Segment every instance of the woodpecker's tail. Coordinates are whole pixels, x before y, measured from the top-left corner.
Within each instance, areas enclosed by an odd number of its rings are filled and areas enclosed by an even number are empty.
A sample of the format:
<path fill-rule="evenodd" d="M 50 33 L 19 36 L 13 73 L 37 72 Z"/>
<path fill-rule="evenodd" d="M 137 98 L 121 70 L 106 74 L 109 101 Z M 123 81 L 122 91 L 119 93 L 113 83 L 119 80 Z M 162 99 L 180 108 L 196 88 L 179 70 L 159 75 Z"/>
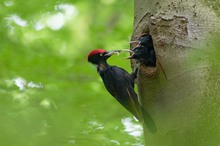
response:
<path fill-rule="evenodd" d="M 141 106 L 142 113 L 143 117 L 143 121 L 144 125 L 148 128 L 151 133 L 155 133 L 157 130 L 155 123 L 149 113 Z"/>

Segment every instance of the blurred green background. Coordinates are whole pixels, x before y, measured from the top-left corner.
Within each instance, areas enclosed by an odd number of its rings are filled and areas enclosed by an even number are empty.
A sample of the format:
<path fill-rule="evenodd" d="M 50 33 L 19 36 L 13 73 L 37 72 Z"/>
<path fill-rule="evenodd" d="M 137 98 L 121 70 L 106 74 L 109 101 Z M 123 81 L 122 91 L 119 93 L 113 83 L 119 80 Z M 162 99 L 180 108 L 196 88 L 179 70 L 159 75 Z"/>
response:
<path fill-rule="evenodd" d="M 129 41 L 131 37 L 133 26 L 133 1 L 121 0 L 122 1 L 110 0 L 77 0 L 73 1 L 63 0 L 37 0 L 24 1 L 20 0 L 2 0 L 0 4 L 0 78 L 0 146 L 69 146 L 73 145 L 86 146 L 132 145 L 137 146 L 143 145 L 143 139 L 142 128 L 133 118 L 105 89 L 95 67 L 87 62 L 87 55 L 92 49 L 99 48 L 103 48 L 107 50 L 124 49 L 129 48 Z M 126 69 L 130 72 L 130 62 L 122 59 L 129 54 L 122 54 L 119 56 L 115 56 L 109 59 L 109 64 L 116 64 Z"/>

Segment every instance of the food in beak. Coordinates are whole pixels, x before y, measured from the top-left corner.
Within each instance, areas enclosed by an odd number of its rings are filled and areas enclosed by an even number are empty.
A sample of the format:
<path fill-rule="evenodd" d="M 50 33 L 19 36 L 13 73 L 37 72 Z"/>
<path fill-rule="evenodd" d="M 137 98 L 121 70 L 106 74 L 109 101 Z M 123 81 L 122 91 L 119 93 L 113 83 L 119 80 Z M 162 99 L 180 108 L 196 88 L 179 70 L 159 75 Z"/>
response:
<path fill-rule="evenodd" d="M 110 56 L 114 54 L 120 55 L 118 54 L 122 51 L 120 50 L 115 50 L 113 51 L 108 52 L 103 56 Z"/>

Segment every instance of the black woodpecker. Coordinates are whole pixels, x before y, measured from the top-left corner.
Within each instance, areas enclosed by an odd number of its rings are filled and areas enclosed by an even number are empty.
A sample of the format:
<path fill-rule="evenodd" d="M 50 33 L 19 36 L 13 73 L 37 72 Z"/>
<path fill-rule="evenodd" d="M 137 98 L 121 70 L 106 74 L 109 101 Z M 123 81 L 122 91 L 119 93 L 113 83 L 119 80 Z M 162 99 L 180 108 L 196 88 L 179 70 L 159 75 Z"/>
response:
<path fill-rule="evenodd" d="M 145 109 L 141 106 L 139 102 L 138 97 L 134 90 L 134 81 L 137 77 L 137 74 L 138 70 L 136 70 L 131 74 L 130 74 L 125 70 L 116 66 L 112 66 L 107 63 L 107 59 L 112 55 L 117 53 L 120 51 L 116 51 L 108 52 L 102 49 L 98 49 L 91 51 L 88 56 L 88 61 L 93 64 L 97 66 L 97 70 L 103 81 L 106 88 L 111 95 L 125 108 L 137 118 L 140 122 L 144 123 L 148 127 L 149 131 L 153 133 L 157 130 L 155 126 L 154 122 L 151 117 Z"/>
<path fill-rule="evenodd" d="M 153 40 L 150 34 L 146 33 L 143 34 L 141 34 L 137 41 L 131 41 L 130 44 L 135 44 L 136 46 L 130 51 L 132 52 L 131 56 L 128 57 L 128 59 L 133 59 L 138 60 L 140 64 L 139 68 L 143 71 L 145 75 L 154 76 L 159 73 L 157 66 L 158 64 L 160 68 L 159 68 L 163 73 L 166 80 L 167 78 L 167 76 L 164 69 L 163 68 L 159 60 L 156 55 L 153 43 Z"/>
<path fill-rule="evenodd" d="M 130 74 L 125 70 L 116 66 L 112 66 L 107 63 L 107 59 L 114 54 L 118 53 L 118 51 L 107 52 L 106 50 L 101 49 L 97 49 L 92 51 L 91 51 L 88 56 L 88 62 L 89 62 L 97 66 L 97 70 L 103 81 L 106 88 L 111 95 L 125 108 L 131 113 L 138 119 L 140 120 L 140 114 L 138 110 L 139 106 L 138 96 L 137 95 L 134 90 L 134 80 L 136 77 L 136 73 Z"/>
<path fill-rule="evenodd" d="M 136 44 L 136 47 L 132 49 L 132 55 L 128 58 L 131 59 L 135 59 L 139 61 L 140 63 L 146 65 L 144 66 L 152 67 L 156 67 L 156 55 L 155 50 L 153 45 L 153 41 L 151 35 L 149 34 L 142 34 L 138 39 L 138 41 L 133 41 L 129 43 L 134 44 Z"/>

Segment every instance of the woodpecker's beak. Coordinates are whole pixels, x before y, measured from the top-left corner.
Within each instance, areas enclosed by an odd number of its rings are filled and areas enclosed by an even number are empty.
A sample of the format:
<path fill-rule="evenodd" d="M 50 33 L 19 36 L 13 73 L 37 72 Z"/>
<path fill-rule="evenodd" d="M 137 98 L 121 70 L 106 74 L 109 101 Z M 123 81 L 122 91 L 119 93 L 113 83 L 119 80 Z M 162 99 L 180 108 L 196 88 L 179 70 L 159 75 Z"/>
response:
<path fill-rule="evenodd" d="M 137 46 L 142 42 L 138 41 L 131 41 L 130 44 L 133 45 Z"/>
<path fill-rule="evenodd" d="M 103 55 L 105 56 L 109 56 L 109 57 L 115 54 L 120 55 L 118 54 L 122 51 L 120 50 L 115 50 L 113 51 L 107 52 L 107 53 Z"/>
<path fill-rule="evenodd" d="M 125 58 L 126 59 L 133 59 L 134 53 L 135 55 L 134 51 L 130 50 L 123 50 L 132 54 L 130 56 Z"/>

